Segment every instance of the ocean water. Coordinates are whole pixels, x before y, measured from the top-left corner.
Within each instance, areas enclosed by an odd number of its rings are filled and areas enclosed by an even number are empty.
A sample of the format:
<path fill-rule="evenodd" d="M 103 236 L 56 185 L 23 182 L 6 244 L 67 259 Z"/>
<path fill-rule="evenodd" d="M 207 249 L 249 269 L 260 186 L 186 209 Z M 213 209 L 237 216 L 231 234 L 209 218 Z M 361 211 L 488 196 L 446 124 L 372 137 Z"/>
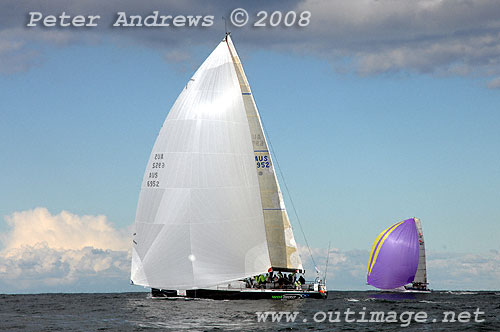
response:
<path fill-rule="evenodd" d="M 309 299 L 293 300 L 220 301 L 208 300 L 165 300 L 151 299 L 148 293 L 78 294 L 0 295 L 0 331 L 208 331 L 414 331 L 500 331 L 500 292 L 434 292 L 430 294 L 388 294 L 376 292 L 352 292 L 330 291 L 328 300 L 313 300 Z M 383 312 L 384 317 L 378 317 L 378 321 L 369 321 L 374 311 L 373 320 L 377 319 L 377 312 Z M 294 321 L 286 321 L 286 313 L 296 316 Z M 443 322 L 444 312 L 448 312 L 447 322 Z M 419 313 L 418 322 L 414 320 L 415 313 Z M 350 313 L 346 319 L 344 312 Z M 257 312 L 261 312 L 260 321 Z M 281 321 L 277 321 L 281 312 Z M 265 322 L 263 316 L 267 313 Z"/>

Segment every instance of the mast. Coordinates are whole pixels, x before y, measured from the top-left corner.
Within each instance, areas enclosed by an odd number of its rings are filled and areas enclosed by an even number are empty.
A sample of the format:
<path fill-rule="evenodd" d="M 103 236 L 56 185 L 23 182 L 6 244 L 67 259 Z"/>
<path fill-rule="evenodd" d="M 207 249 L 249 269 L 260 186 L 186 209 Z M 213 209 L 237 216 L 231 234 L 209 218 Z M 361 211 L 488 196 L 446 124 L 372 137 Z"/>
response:
<path fill-rule="evenodd" d="M 247 78 L 243 69 L 242 64 L 230 37 L 230 33 L 226 33 L 225 41 L 229 49 L 236 72 L 247 117 L 253 146 L 255 161 L 255 166 L 257 171 L 267 242 L 271 264 L 274 270 L 289 271 L 303 271 L 302 261 L 299 255 L 297 247 L 276 174 L 273 161 L 268 146 L 257 107 L 254 100 Z"/>
<path fill-rule="evenodd" d="M 425 247 L 422 228 L 420 219 L 414 217 L 415 224 L 417 229 L 419 244 L 419 260 L 416 274 L 413 282 L 418 283 L 427 284 L 426 261 Z"/>

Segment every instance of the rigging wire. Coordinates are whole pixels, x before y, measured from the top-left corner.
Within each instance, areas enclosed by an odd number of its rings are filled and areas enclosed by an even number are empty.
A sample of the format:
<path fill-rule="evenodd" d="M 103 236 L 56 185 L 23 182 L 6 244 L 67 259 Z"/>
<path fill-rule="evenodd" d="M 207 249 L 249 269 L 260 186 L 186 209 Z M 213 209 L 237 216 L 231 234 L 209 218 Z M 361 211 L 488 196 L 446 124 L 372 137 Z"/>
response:
<path fill-rule="evenodd" d="M 263 121 L 262 116 L 260 116 L 261 123 L 264 131 L 265 136 L 267 137 L 267 141 L 271 150 L 273 158 L 276 163 L 279 172 L 283 181 L 283 183 L 294 212 L 294 214 L 297 220 L 302 234 L 309 252 L 312 261 L 316 271 L 319 275 L 319 270 L 313 257 L 311 249 L 308 242 L 299 217 L 289 190 L 283 173 L 279 164 L 277 156 L 275 152 L 269 136 Z"/>
<path fill-rule="evenodd" d="M 331 241 L 329 241 L 328 249 L 327 254 L 327 258 L 325 268 L 324 277 L 323 279 L 326 286 L 327 272 L 329 261 L 330 251 Z"/>

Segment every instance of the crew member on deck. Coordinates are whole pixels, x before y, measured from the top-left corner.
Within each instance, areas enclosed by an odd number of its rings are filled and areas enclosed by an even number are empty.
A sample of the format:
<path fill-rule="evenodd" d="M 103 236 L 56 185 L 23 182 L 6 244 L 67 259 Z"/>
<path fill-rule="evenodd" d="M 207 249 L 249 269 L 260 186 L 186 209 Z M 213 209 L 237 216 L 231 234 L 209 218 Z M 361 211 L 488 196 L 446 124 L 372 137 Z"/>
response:
<path fill-rule="evenodd" d="M 299 281 L 301 285 L 305 284 L 305 277 L 304 279 L 303 275 L 301 275 L 298 280 Z"/>

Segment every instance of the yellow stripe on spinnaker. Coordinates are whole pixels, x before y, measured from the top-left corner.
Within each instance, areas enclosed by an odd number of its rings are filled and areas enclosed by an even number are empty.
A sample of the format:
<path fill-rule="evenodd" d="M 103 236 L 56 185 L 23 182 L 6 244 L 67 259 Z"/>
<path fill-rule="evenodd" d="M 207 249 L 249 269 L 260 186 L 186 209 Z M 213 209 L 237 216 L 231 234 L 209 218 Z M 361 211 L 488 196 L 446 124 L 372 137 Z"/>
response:
<path fill-rule="evenodd" d="M 370 275 L 372 269 L 374 265 L 382 245 L 386 239 L 394 229 L 404 222 L 405 221 L 403 221 L 393 225 L 379 234 L 377 238 L 376 238 L 372 247 L 370 256 L 369 261 L 370 262 L 367 271 L 367 275 Z M 385 233 L 384 237 L 383 237 L 378 246 L 377 245 L 378 242 L 383 235 Z M 376 248 L 375 254 L 374 256 L 374 251 Z M 373 255 L 373 259 L 372 261 L 372 257 Z"/>
<path fill-rule="evenodd" d="M 394 226 L 395 225 L 392 225 L 386 229 L 379 234 L 375 240 L 372 246 L 367 267 L 367 274 L 369 274 L 370 269 L 373 255 L 377 245 L 380 239 L 388 230 Z"/>

